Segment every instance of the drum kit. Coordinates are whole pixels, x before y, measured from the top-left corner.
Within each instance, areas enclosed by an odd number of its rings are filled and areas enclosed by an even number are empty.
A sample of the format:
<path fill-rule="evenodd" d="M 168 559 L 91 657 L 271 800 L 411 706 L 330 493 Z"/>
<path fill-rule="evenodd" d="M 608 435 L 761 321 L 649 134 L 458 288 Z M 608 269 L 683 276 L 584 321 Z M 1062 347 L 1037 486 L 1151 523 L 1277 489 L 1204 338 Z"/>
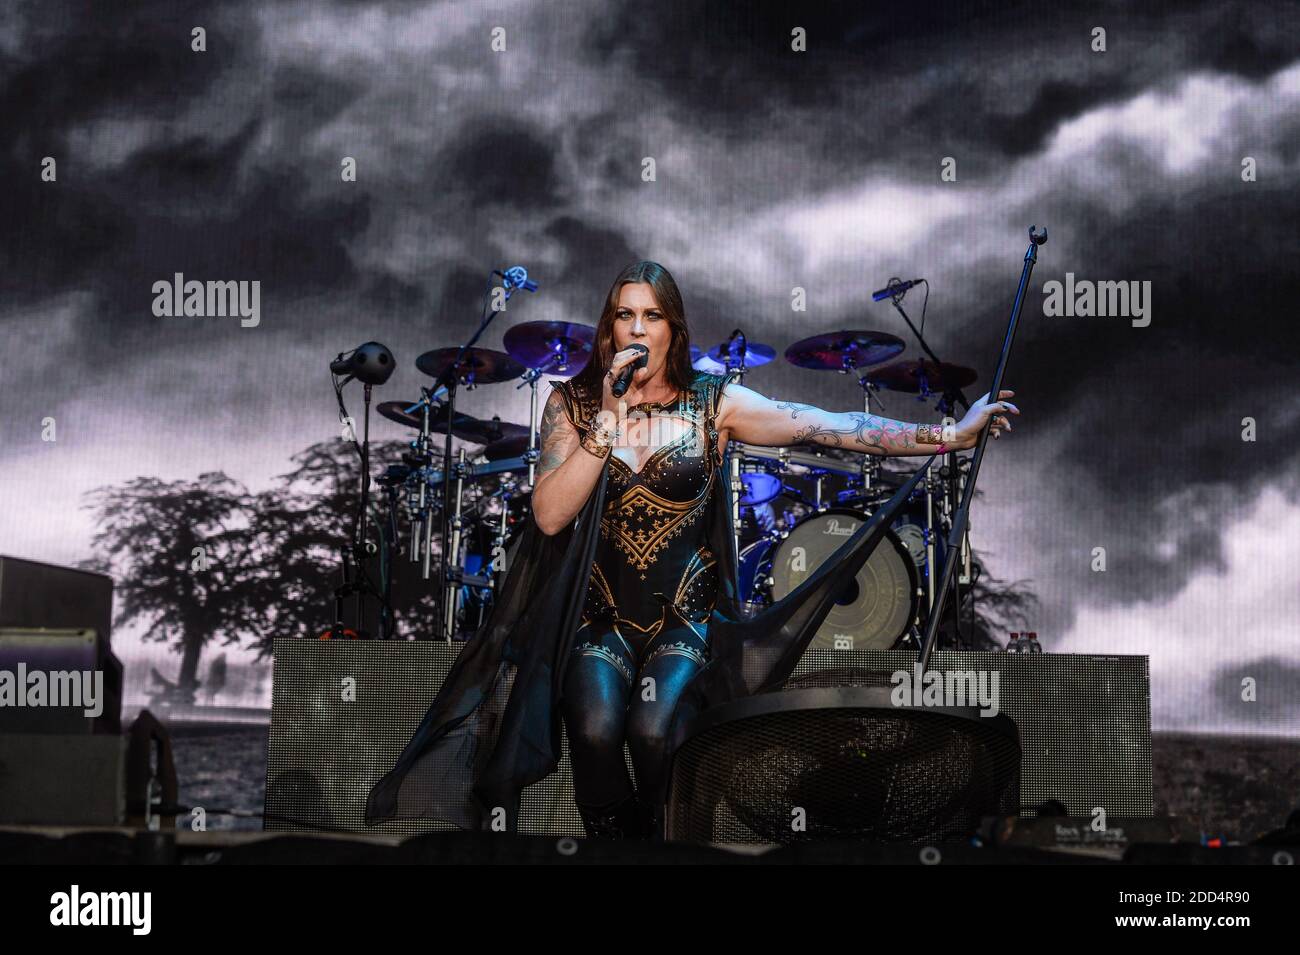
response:
<path fill-rule="evenodd" d="M 441 604 L 445 639 L 475 632 L 491 605 L 493 589 L 503 575 L 510 540 L 526 518 L 538 460 L 539 383 L 544 376 L 567 378 L 579 373 L 593 354 L 595 327 L 560 321 L 530 321 L 512 327 L 504 337 L 504 351 L 476 347 L 435 349 L 418 356 L 416 367 L 439 383 L 453 372 L 459 388 L 504 387 L 529 388 L 529 423 L 525 424 L 447 413 L 445 387 L 422 388 L 418 400 L 380 402 L 378 413 L 415 433 L 408 452 L 379 481 L 406 530 L 401 536 L 408 559 L 421 564 L 422 578 L 447 580 Z M 730 441 L 726 451 L 732 494 L 741 591 L 747 610 L 754 611 L 792 591 L 912 475 L 894 467 L 902 461 L 813 445 L 783 448 L 761 447 Z M 950 453 L 932 463 L 905 510 L 829 614 L 811 646 L 844 649 L 885 649 L 916 642 L 935 598 L 935 576 L 942 562 L 965 471 L 964 460 Z M 856 376 L 868 414 L 881 390 L 911 395 L 949 417 L 960 391 L 978 378 L 973 369 L 929 360 L 897 360 L 905 342 L 889 333 L 846 329 L 805 338 L 785 348 L 784 361 L 802 369 Z M 775 348 L 749 341 L 738 330 L 729 340 L 708 349 L 691 348 L 697 370 L 746 374 L 778 360 Z M 435 571 L 434 536 L 445 515 L 449 525 L 445 579 Z M 969 548 L 963 536 L 957 588 L 971 583 Z M 449 433 L 463 443 L 450 462 L 434 440 Z M 449 512 L 444 514 L 443 479 L 450 479 Z"/>

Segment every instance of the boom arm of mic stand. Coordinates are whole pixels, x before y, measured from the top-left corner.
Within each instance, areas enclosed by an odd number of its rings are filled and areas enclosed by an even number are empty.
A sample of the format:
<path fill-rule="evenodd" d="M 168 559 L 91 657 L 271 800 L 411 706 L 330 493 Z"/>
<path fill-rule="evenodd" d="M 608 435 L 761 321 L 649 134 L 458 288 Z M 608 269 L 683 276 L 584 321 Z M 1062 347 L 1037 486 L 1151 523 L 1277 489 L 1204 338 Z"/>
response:
<path fill-rule="evenodd" d="M 961 541 L 966 528 L 970 506 L 991 429 L 993 417 L 989 416 L 979 437 L 959 507 L 954 515 L 940 581 L 937 587 L 937 601 L 928 620 L 918 659 L 919 667 L 924 672 L 935 643 L 938 629 L 957 562 L 960 558 Z M 1037 260 L 1037 247 L 1047 242 L 1047 229 L 1039 233 L 1034 225 L 1029 228 L 1030 243 L 1026 252 L 1020 281 L 990 392 L 990 403 L 997 401 L 1031 275 Z"/>

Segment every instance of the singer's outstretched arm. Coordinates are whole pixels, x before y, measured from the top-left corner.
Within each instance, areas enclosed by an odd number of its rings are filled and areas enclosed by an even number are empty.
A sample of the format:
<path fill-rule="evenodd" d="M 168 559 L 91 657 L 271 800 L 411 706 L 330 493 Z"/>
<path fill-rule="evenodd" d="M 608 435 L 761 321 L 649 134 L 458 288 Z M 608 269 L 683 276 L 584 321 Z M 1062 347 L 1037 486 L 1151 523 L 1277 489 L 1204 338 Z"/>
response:
<path fill-rule="evenodd" d="M 746 387 L 731 382 L 726 388 L 719 408 L 717 426 L 729 439 L 753 445 L 779 447 L 805 443 L 812 443 L 884 456 L 914 456 L 935 454 L 937 445 L 917 442 L 917 431 L 920 425 L 860 412 L 835 413 L 806 404 L 770 399 Z M 987 394 L 971 406 L 965 418 L 944 435 L 948 450 L 964 450 L 974 447 L 986 419 L 991 415 L 996 415 L 992 429 L 994 435 L 1011 428 L 1004 412 L 1020 413 L 1010 402 L 989 402 Z M 1010 397 L 1015 393 L 1004 389 L 1001 396 Z"/>

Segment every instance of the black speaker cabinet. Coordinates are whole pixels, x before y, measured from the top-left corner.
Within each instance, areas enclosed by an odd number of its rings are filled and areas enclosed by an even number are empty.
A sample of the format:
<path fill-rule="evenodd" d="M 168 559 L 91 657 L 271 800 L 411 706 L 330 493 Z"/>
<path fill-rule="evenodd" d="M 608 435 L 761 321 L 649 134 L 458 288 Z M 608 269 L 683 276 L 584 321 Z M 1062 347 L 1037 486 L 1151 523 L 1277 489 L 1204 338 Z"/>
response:
<path fill-rule="evenodd" d="M 0 734 L 0 824 L 15 825 L 119 826 L 125 824 L 125 783 L 127 740 L 125 735 L 91 734 L 65 735 L 39 734 Z"/>
<path fill-rule="evenodd" d="M 103 673 L 104 702 L 102 715 L 92 721 L 92 732 L 116 735 L 121 732 L 122 665 L 111 649 L 112 581 L 107 575 L 0 555 L 0 629 L 44 632 L 45 641 L 37 641 L 39 654 L 45 657 L 59 656 L 62 651 L 50 642 L 65 636 L 76 643 L 86 631 L 93 633 L 95 640 L 95 667 Z M 67 727 L 54 724 L 44 728 L 29 726 L 17 732 L 65 732 Z M 12 669 L 19 658 L 10 653 L 0 663 L 0 667 Z M 79 648 L 67 647 L 68 654 L 79 655 Z M 45 664 L 28 660 L 28 669 Z"/>
<path fill-rule="evenodd" d="M 365 798 L 373 784 L 392 767 L 442 683 L 461 644 L 436 642 L 279 640 L 275 642 L 272 722 L 270 730 L 265 808 L 267 829 L 420 833 L 450 828 L 430 820 L 394 821 L 369 830 L 364 823 Z M 1153 804 L 1147 658 L 1139 656 L 1037 655 L 937 652 L 931 667 L 969 669 L 986 667 L 1000 672 L 1000 708 L 1018 723 L 1022 747 L 1021 804 L 1028 806 L 1053 798 L 1063 801 L 1072 815 L 1087 815 L 1099 805 L 1115 816 L 1152 816 Z M 914 656 L 903 651 L 809 651 L 787 688 L 887 683 L 889 671 L 910 668 Z M 580 836 L 584 832 L 572 801 L 572 782 L 566 744 L 558 772 L 524 792 L 520 829 L 526 833 Z"/>

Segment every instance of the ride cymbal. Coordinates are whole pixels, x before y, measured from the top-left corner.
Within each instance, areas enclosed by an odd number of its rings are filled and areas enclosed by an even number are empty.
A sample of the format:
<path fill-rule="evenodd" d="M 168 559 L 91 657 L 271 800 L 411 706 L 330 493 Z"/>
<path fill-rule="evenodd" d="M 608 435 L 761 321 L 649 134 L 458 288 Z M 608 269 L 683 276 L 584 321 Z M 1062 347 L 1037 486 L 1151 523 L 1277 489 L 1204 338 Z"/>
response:
<path fill-rule="evenodd" d="M 967 388 L 979 378 L 975 369 L 948 363 L 939 364 L 925 359 L 899 361 L 871 372 L 865 376 L 867 381 L 882 388 L 901 392 L 930 394 Z"/>
<path fill-rule="evenodd" d="M 855 369 L 875 365 L 895 357 L 905 349 L 905 343 L 898 337 L 887 333 L 867 330 L 844 330 L 816 335 L 794 343 L 785 350 L 785 358 L 790 363 L 804 368 L 845 372 Z"/>

